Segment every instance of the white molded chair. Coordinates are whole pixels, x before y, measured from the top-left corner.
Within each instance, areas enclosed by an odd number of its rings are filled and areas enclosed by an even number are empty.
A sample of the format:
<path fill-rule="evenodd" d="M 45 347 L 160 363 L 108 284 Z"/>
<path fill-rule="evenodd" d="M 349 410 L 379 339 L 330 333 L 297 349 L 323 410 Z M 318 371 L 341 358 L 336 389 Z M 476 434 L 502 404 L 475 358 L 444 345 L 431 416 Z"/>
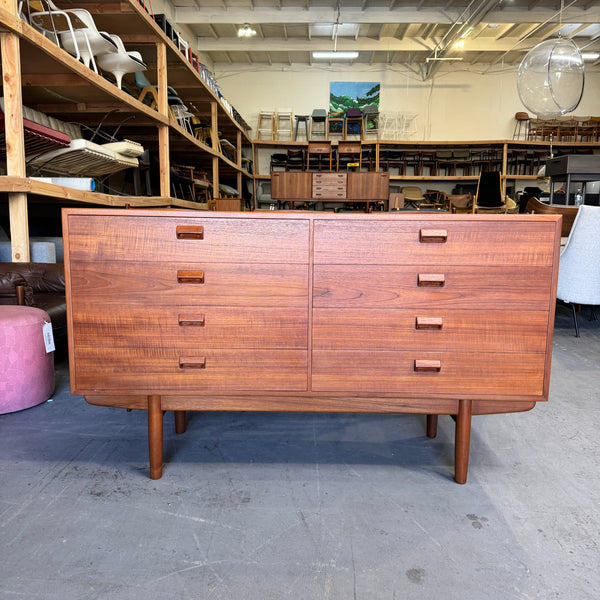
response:
<path fill-rule="evenodd" d="M 593 306 L 600 305 L 600 207 L 581 205 L 574 221 L 570 234 L 560 256 L 557 295 L 558 299 L 572 306 L 576 337 L 580 337 L 576 313 L 576 305 L 588 305 Z"/>
<path fill-rule="evenodd" d="M 140 53 L 136 51 L 128 51 L 126 50 L 120 37 L 110 33 L 110 37 L 116 45 L 117 52 L 100 54 L 96 57 L 97 63 L 100 68 L 113 74 L 116 80 L 116 84 L 120 89 L 123 76 L 128 73 L 133 73 L 147 70 L 147 68 Z"/>
<path fill-rule="evenodd" d="M 84 42 L 86 53 L 92 53 L 85 32 L 87 26 L 73 11 L 63 11 L 50 2 L 43 0 L 30 0 L 26 2 L 21 2 L 19 6 L 19 14 L 46 37 L 60 46 L 60 40 L 70 38 L 70 52 L 78 60 L 82 59 L 78 39 Z M 75 31 L 80 32 L 77 37 Z"/>
<path fill-rule="evenodd" d="M 108 33 L 99 31 L 96 26 L 92 16 L 87 10 L 77 8 L 68 10 L 72 14 L 78 18 L 86 25 L 86 29 L 76 29 L 73 36 L 66 33 L 60 33 L 60 40 L 63 48 L 68 52 L 72 54 L 76 54 L 76 43 L 79 47 L 82 62 L 87 66 L 93 68 L 97 73 L 97 69 L 94 57 L 104 53 L 117 53 L 117 46 Z M 55 6 L 49 1 L 50 7 Z"/>

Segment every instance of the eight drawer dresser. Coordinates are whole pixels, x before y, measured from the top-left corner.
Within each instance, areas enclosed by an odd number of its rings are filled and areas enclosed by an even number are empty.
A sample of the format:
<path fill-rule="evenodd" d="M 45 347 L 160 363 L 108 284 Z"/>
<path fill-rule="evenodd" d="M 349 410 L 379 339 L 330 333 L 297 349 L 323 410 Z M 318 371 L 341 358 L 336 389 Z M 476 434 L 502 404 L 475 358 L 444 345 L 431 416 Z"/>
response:
<path fill-rule="evenodd" d="M 174 411 L 176 432 L 185 431 L 185 410 L 322 411 L 427 414 L 427 435 L 435 437 L 438 414 L 455 418 L 455 481 L 466 482 L 472 415 L 525 411 L 548 398 L 561 217 L 550 215 L 452 215 L 440 213 L 323 213 L 296 211 L 256 213 L 200 213 L 180 210 L 74 209 L 63 209 L 67 290 L 71 389 L 92 404 L 147 410 L 151 478 L 162 477 L 163 412 Z"/>

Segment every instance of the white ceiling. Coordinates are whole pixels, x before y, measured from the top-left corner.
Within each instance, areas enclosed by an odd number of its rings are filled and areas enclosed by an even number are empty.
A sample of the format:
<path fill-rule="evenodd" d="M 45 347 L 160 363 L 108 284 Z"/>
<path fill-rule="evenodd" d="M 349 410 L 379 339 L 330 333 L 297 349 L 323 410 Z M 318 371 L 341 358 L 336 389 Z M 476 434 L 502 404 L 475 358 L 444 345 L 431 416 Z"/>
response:
<path fill-rule="evenodd" d="M 175 10 L 175 23 L 188 26 L 197 38 L 199 51 L 208 55 L 216 65 L 305 66 L 318 63 L 311 56 L 311 51 L 334 49 L 332 33 L 335 22 L 340 23 L 336 50 L 357 50 L 359 54 L 354 64 L 370 66 L 397 65 L 406 67 L 426 78 L 441 64 L 440 58 L 461 58 L 461 68 L 490 69 L 507 65 L 517 65 L 532 46 L 560 33 L 572 37 L 582 51 L 600 51 L 600 0 L 446 0 L 412 0 L 408 2 L 392 0 L 245 0 L 172 0 Z M 239 38 L 237 32 L 246 22 L 258 33 L 250 38 Z M 454 45 L 459 41 L 464 44 L 461 49 Z M 600 66 L 597 59 L 592 65 Z"/>

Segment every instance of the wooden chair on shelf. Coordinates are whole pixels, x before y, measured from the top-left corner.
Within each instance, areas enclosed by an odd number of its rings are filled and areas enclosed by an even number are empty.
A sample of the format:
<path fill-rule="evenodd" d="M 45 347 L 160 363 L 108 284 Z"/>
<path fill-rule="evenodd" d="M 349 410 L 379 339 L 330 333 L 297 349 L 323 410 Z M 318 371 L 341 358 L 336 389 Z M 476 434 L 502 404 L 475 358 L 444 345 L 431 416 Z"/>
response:
<path fill-rule="evenodd" d="M 303 125 L 304 131 L 304 136 L 306 141 L 310 140 L 309 139 L 309 125 L 310 115 L 295 115 L 295 124 L 294 141 L 298 140 L 300 125 Z"/>
<path fill-rule="evenodd" d="M 452 165 L 453 175 L 456 175 L 458 172 L 460 170 L 464 176 L 470 176 L 472 171 L 472 162 L 470 150 L 452 150 L 452 159 L 453 167 Z"/>
<path fill-rule="evenodd" d="M 270 172 L 275 171 L 279 169 L 286 170 L 287 162 L 287 154 L 281 153 L 272 153 L 270 159 Z"/>
<path fill-rule="evenodd" d="M 375 139 L 379 139 L 379 110 L 377 106 L 373 105 L 369 105 L 364 107 L 363 111 L 364 133 L 365 138 L 370 135 L 375 135 Z"/>
<path fill-rule="evenodd" d="M 448 176 L 454 176 L 454 163 L 451 150 L 439 150 L 435 152 L 435 167 L 436 173 L 441 174 Z"/>
<path fill-rule="evenodd" d="M 473 171 L 477 174 L 482 172 L 491 170 L 491 154 L 489 149 L 475 149 L 471 151 L 471 164 Z"/>
<path fill-rule="evenodd" d="M 329 112 L 327 120 L 327 139 L 330 139 L 332 135 L 340 136 L 340 139 L 343 139 L 344 129 L 344 114 L 340 112 Z"/>
<path fill-rule="evenodd" d="M 332 172 L 333 158 L 332 144 L 331 140 L 323 140 L 321 141 L 309 141 L 306 154 L 306 170 L 316 170 L 321 171 L 323 167 L 328 167 L 327 170 Z M 326 161 L 328 157 L 328 166 Z"/>
<path fill-rule="evenodd" d="M 203 123 L 199 117 L 193 116 L 191 119 L 191 125 L 194 137 L 198 140 L 205 144 L 206 144 L 210 136 L 211 129 L 209 124 Z"/>
<path fill-rule="evenodd" d="M 287 154 L 285 170 L 288 171 L 296 170 L 303 171 L 305 168 L 305 161 L 304 150 L 300 148 L 301 149 L 288 149 Z"/>
<path fill-rule="evenodd" d="M 374 171 L 376 162 L 376 151 L 374 147 L 362 148 L 361 157 L 362 168 L 363 167 L 368 171 Z"/>
<path fill-rule="evenodd" d="M 557 130 L 557 141 L 564 142 L 577 142 L 579 134 L 579 118 L 570 116 L 556 118 Z"/>
<path fill-rule="evenodd" d="M 436 153 L 432 151 L 420 151 L 418 156 L 419 160 L 419 175 L 425 175 L 425 169 L 429 169 L 428 170 L 429 175 L 433 176 L 438 175 L 437 162 Z"/>
<path fill-rule="evenodd" d="M 158 111 L 159 102 L 157 88 L 157 86 L 151 83 L 143 72 L 135 72 L 134 75 L 136 85 L 139 95 L 138 100 L 146 104 L 152 108 Z M 184 105 L 183 101 L 172 87 L 168 85 L 168 113 L 170 118 L 175 120 L 175 115 L 170 105 Z"/>
<path fill-rule="evenodd" d="M 412 169 L 412 175 L 417 176 L 422 175 L 422 156 L 420 151 L 416 150 L 408 150 L 403 152 L 403 155 L 405 163 L 405 173 L 408 173 L 408 169 Z"/>
<path fill-rule="evenodd" d="M 359 172 L 362 168 L 362 154 L 361 141 L 340 141 L 337 146 L 336 161 L 336 171 L 340 171 L 340 165 L 344 171 L 349 163 L 359 163 Z"/>
<path fill-rule="evenodd" d="M 385 164 L 385 170 L 391 173 L 392 169 L 398 169 L 398 175 L 401 176 L 406 174 L 407 166 L 407 160 L 405 154 L 402 150 L 394 149 L 386 149 Z"/>
<path fill-rule="evenodd" d="M 281 108 L 277 110 L 275 117 L 275 139 L 280 140 L 287 138 L 291 141 L 293 138 L 293 133 L 294 129 L 293 124 L 293 114 L 291 108 Z"/>
<path fill-rule="evenodd" d="M 258 114 L 258 119 L 256 133 L 256 139 L 259 140 L 264 139 L 275 140 L 276 139 L 275 126 L 275 110 L 261 109 Z"/>
<path fill-rule="evenodd" d="M 346 111 L 343 124 L 343 140 L 347 140 L 349 135 L 358 135 L 360 140 L 364 140 L 364 124 L 362 111 L 358 108 L 351 108 Z"/>
<path fill-rule="evenodd" d="M 529 138 L 529 131 L 530 117 L 527 112 L 518 111 L 515 115 L 515 124 L 513 134 L 513 139 L 516 140 L 523 139 L 525 140 Z"/>
<path fill-rule="evenodd" d="M 177 165 L 173 164 L 171 170 L 171 178 L 172 188 L 176 193 L 174 197 L 189 199 L 193 201 L 209 204 L 210 196 L 210 189 L 212 185 L 208 179 L 207 173 L 202 171 L 197 171 L 194 166 L 186 165 Z"/>
<path fill-rule="evenodd" d="M 510 148 L 508 153 L 507 162 L 507 169 L 508 173 L 518 175 L 523 175 L 527 174 L 528 166 L 531 163 L 527 148 Z"/>
<path fill-rule="evenodd" d="M 312 111 L 309 130 L 309 140 L 312 140 L 315 135 L 320 135 L 323 139 L 327 140 L 329 127 L 328 120 L 328 112 L 324 109 L 315 109 Z M 322 127 L 322 131 L 317 131 L 315 125 Z"/>

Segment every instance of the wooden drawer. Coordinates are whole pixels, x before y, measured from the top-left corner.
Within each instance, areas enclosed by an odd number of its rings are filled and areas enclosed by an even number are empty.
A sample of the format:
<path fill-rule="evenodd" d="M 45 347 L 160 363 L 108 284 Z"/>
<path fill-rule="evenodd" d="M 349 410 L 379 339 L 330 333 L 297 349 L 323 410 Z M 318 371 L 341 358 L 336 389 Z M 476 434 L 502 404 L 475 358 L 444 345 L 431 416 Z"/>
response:
<path fill-rule="evenodd" d="M 318 350 L 412 350 L 494 352 L 500 349 L 505 352 L 545 352 L 549 315 L 547 311 L 513 309 L 499 310 L 461 310 L 424 308 L 420 310 L 400 309 L 377 309 L 319 308 L 313 310 L 313 349 Z"/>
<path fill-rule="evenodd" d="M 543 396 L 545 354 L 455 352 L 449 353 L 418 351 L 394 352 L 344 351 L 313 350 L 312 367 L 312 390 L 316 392 L 340 392 L 352 394 L 365 394 L 389 393 L 403 396 L 424 397 L 434 394 L 444 394 L 456 397 L 515 396 Z M 440 371 L 415 371 L 415 361 L 439 361 Z"/>
<path fill-rule="evenodd" d="M 313 284 L 313 306 L 321 308 L 433 308 L 490 309 L 539 310 L 546 311 L 550 309 L 551 267 L 523 267 L 515 265 L 482 267 L 426 265 L 422 267 L 411 266 L 403 267 L 380 265 L 355 265 L 345 266 L 315 265 Z"/>
<path fill-rule="evenodd" d="M 306 350 L 262 349 L 243 350 L 209 349 L 186 350 L 182 352 L 167 348 L 161 348 L 158 344 L 151 348 L 121 349 L 117 348 L 107 353 L 105 348 L 80 345 L 74 348 L 75 365 L 75 375 L 72 381 L 73 393 L 98 393 L 111 392 L 155 394 L 176 390 L 181 393 L 260 391 L 307 391 L 307 354 Z"/>
<path fill-rule="evenodd" d="M 313 179 L 313 188 L 317 185 L 327 185 L 329 186 L 334 185 L 339 185 L 346 186 L 347 178 L 347 173 L 313 173 L 312 177 Z"/>
<path fill-rule="evenodd" d="M 331 189 L 329 188 L 323 187 L 323 189 L 313 188 L 313 198 L 331 198 L 343 200 L 346 198 L 346 189 L 344 188 Z"/>
<path fill-rule="evenodd" d="M 281 307 L 306 307 L 308 295 L 308 267 L 293 264 L 279 265 L 269 264 L 185 263 L 99 262 L 75 262 L 71 263 L 71 291 L 74 311 L 87 311 L 90 303 L 96 302 L 101 307 L 105 301 L 124 301 L 137 303 L 141 306 L 164 305 L 248 306 Z M 201 276 L 202 283 L 180 283 L 178 279 L 183 274 L 193 282 L 193 275 Z"/>
<path fill-rule="evenodd" d="M 308 337 L 308 317 L 306 308 L 194 306 L 167 306 L 134 304 L 126 300 L 119 304 L 76 302 L 76 308 L 72 313 L 74 332 L 73 341 L 77 345 L 111 348 L 136 348 L 151 345 L 164 348 L 181 349 L 200 348 L 287 348 L 306 349 Z"/>
<path fill-rule="evenodd" d="M 68 239 L 70 260 L 119 261 L 135 260 L 141 262 L 169 261 L 173 260 L 234 263 L 307 263 L 309 250 L 309 225 L 307 220 L 208 218 L 197 217 L 188 219 L 179 217 L 168 218 L 163 215 L 157 218 L 137 216 L 68 216 Z"/>
<path fill-rule="evenodd" d="M 514 221 L 503 214 L 504 220 L 479 218 L 475 216 L 468 220 L 434 219 L 428 221 L 404 220 L 317 220 L 314 225 L 314 264 L 363 264 L 367 256 L 369 264 L 412 265 L 447 264 L 462 265 L 513 265 L 548 266 L 552 264 L 556 228 L 554 222 L 540 222 Z"/>

